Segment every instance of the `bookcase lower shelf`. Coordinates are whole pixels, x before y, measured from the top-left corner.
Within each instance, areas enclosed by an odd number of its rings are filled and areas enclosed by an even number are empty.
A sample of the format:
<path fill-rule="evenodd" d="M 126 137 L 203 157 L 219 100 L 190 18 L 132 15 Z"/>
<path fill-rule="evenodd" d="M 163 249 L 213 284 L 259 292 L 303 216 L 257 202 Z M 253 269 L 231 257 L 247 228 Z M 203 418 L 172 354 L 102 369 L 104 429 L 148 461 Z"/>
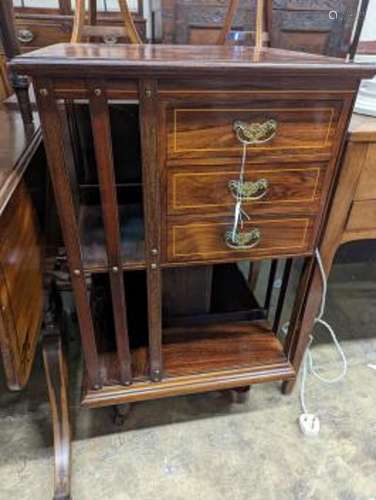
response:
<path fill-rule="evenodd" d="M 84 378 L 82 404 L 86 407 L 97 407 L 208 391 L 229 389 L 255 383 L 280 380 L 288 380 L 295 377 L 295 371 L 284 353 L 282 345 L 273 332 L 269 329 L 267 321 L 257 321 L 250 323 L 222 323 L 165 329 L 163 333 L 163 378 L 161 382 L 151 382 L 148 378 L 148 352 L 146 346 L 132 350 L 132 367 L 135 381 L 129 386 L 123 386 L 119 384 L 116 353 L 103 353 L 100 357 L 101 376 L 104 384 L 100 390 L 89 390 Z"/>

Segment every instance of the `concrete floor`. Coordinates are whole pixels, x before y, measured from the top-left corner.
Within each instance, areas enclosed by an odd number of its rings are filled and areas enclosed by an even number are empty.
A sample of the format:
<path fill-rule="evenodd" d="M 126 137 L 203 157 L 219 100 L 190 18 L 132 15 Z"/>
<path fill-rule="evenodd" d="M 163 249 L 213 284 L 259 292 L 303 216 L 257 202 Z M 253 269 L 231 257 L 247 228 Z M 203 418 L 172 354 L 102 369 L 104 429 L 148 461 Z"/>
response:
<path fill-rule="evenodd" d="M 308 408 L 319 413 L 322 429 L 319 438 L 306 438 L 301 435 L 296 421 L 300 411 L 297 390 L 290 398 L 280 394 L 279 385 L 274 383 L 254 386 L 247 402 L 241 405 L 233 403 L 230 393 L 215 393 L 134 404 L 125 425 L 121 430 L 112 423 L 111 409 L 87 410 L 79 408 L 79 372 L 72 373 L 72 418 L 74 425 L 72 494 L 74 500 L 149 500 L 157 498 L 163 500 L 293 500 L 376 500 L 376 370 L 367 366 L 376 362 L 376 265 L 364 263 L 337 265 L 331 275 L 327 316 L 335 326 L 349 360 L 348 376 L 344 381 L 332 386 L 324 386 L 309 379 L 307 391 Z M 0 500 L 50 499 L 53 487 L 53 450 L 46 391 L 39 356 L 28 389 L 20 394 L 9 393 L 1 380 L 0 393 Z M 331 345 L 321 341 L 313 349 L 318 363 L 332 375 L 336 373 L 336 357 Z M 75 353 L 72 365 L 79 366 Z"/>

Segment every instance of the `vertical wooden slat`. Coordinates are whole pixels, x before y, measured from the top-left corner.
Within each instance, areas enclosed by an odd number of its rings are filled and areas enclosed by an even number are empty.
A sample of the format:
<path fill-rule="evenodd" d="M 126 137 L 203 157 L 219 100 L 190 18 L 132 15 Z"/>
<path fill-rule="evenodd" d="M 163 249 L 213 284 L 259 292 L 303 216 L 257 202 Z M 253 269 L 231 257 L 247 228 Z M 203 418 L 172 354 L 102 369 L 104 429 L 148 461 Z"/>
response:
<path fill-rule="evenodd" d="M 261 50 L 263 42 L 263 37 L 264 23 L 265 25 L 264 18 L 265 13 L 264 8 L 265 10 L 264 4 L 264 0 L 257 0 L 256 11 L 256 15 L 255 38 L 255 50 L 257 51 Z"/>
<path fill-rule="evenodd" d="M 150 374 L 152 381 L 159 381 L 162 376 L 162 310 L 161 306 L 162 300 L 160 260 L 160 243 L 161 239 L 160 228 L 160 184 L 157 145 L 157 83 L 153 80 L 140 80 L 139 87 L 140 113 L 140 125 L 142 152 L 142 171 L 144 192 L 148 195 L 143 197 L 145 220 L 145 246 L 147 269 L 148 309 L 149 340 Z"/>
<path fill-rule="evenodd" d="M 65 163 L 63 129 L 56 101 L 53 94 L 53 89 L 50 81 L 38 81 L 36 87 L 36 93 L 43 134 L 45 148 L 47 157 L 64 239 L 77 311 L 89 383 L 94 389 L 100 388 L 101 384 L 98 366 L 98 355 L 96 347 L 90 304 L 86 286 L 82 261 L 78 227 L 68 173 Z"/>
<path fill-rule="evenodd" d="M 114 171 L 110 120 L 107 100 L 103 88 L 93 86 L 90 92 L 90 110 L 94 144 L 101 197 L 102 214 L 104 226 L 112 299 L 115 328 L 118 360 L 120 370 L 121 382 L 127 385 L 132 383 L 131 362 L 126 311 L 126 304 L 122 266 L 120 227 L 117 198 L 115 175 Z"/>
<path fill-rule="evenodd" d="M 273 327 L 273 331 L 277 334 L 279 329 L 281 316 L 283 309 L 289 281 L 292 265 L 292 258 L 288 258 L 290 259 L 286 259 L 285 265 L 283 273 L 281 289 L 280 289 L 274 320 Z"/>
<path fill-rule="evenodd" d="M 77 43 L 81 42 L 82 36 L 82 30 L 85 23 L 85 0 L 77 0 L 75 10 L 71 40 L 71 43 Z"/>
<path fill-rule="evenodd" d="M 97 0 L 89 0 L 89 24 L 94 26 L 95 25 L 97 24 Z"/>

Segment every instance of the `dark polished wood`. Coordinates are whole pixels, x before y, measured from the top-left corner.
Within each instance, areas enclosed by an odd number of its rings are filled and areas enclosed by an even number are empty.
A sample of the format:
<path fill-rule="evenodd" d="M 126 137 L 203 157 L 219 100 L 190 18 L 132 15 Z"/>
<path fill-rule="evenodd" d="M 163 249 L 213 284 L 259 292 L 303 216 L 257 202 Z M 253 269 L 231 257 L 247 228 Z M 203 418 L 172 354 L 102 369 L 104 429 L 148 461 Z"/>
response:
<path fill-rule="evenodd" d="M 206 95 L 197 91 L 195 95 L 186 92 L 182 100 L 177 89 L 175 94 L 171 92 L 162 94 L 166 101 L 167 139 L 167 160 L 178 160 L 180 164 L 185 159 L 203 159 L 216 157 L 220 154 L 221 159 L 239 157 L 242 147 L 233 131 L 233 124 L 237 119 L 249 124 L 265 122 L 273 118 L 278 124 L 273 140 L 265 144 L 249 147 L 247 161 L 253 163 L 262 157 L 263 161 L 270 162 L 278 160 L 295 162 L 298 158 L 305 160 L 318 153 L 323 158 L 325 154 L 330 154 L 336 138 L 336 133 L 343 106 L 343 95 L 338 91 L 335 99 L 327 93 L 315 92 L 315 99 L 310 100 L 307 95 L 300 99 L 292 99 L 291 93 L 254 92 L 252 96 L 246 92 L 239 94 L 235 89 L 227 91 L 227 97 L 214 93 Z M 179 107 L 179 100 L 183 102 Z"/>
<path fill-rule="evenodd" d="M 322 191 L 325 165 L 319 164 L 299 164 L 289 167 L 285 165 L 271 164 L 266 168 L 248 167 L 245 171 L 245 177 L 248 182 L 256 183 L 265 180 L 268 188 L 259 192 L 260 199 L 252 201 L 245 201 L 243 207 L 255 214 L 279 214 L 284 212 L 291 213 L 307 213 L 318 209 Z M 211 213 L 225 215 L 233 212 L 234 195 L 229 186 L 229 182 L 238 179 L 238 170 L 232 166 L 213 167 L 201 167 L 181 168 L 176 167 L 168 172 L 167 187 L 168 215 Z M 250 150 L 250 159 L 254 156 Z"/>
<path fill-rule="evenodd" d="M 69 386 L 68 377 L 68 370 L 66 352 L 66 348 L 63 337 L 64 333 L 64 327 L 61 308 L 51 292 L 49 307 L 45 314 L 44 325 L 43 350 L 43 358 L 53 425 L 54 447 L 55 456 L 54 475 L 54 500 L 70 500 L 71 443 L 71 433 L 69 411 L 69 397 L 68 390 Z"/>
<path fill-rule="evenodd" d="M 93 87 L 90 102 L 90 108 L 94 143 L 95 147 L 97 168 L 100 188 L 103 219 L 109 270 L 115 323 L 118 356 L 122 382 L 127 385 L 131 384 L 132 379 L 126 311 L 126 303 L 123 284 L 121 246 L 118 206 L 114 172 L 109 113 L 107 102 L 101 87 Z"/>
<path fill-rule="evenodd" d="M 225 234 L 232 229 L 233 217 L 213 217 L 189 217 L 169 218 L 167 233 L 167 258 L 168 262 L 191 261 L 212 261 L 263 258 L 274 256 L 291 255 L 300 255 L 312 252 L 313 248 L 313 221 L 310 217 L 276 219 L 266 219 L 252 218 L 251 222 L 245 221 L 244 226 L 245 231 L 250 231 L 256 228 L 261 232 L 260 241 L 255 247 L 249 250 L 232 249 L 227 246 L 225 240 Z"/>
<path fill-rule="evenodd" d="M 72 284 L 76 299 L 76 304 L 82 335 L 82 343 L 85 355 L 86 367 L 93 387 L 101 387 L 98 368 L 98 356 L 95 342 L 94 329 L 91 313 L 89 299 L 85 281 L 83 264 L 82 263 L 76 210 L 66 163 L 66 156 L 62 147 L 64 134 L 63 129 L 63 124 L 56 101 L 54 100 L 52 87 L 49 82 L 43 81 L 45 91 L 40 92 L 41 87 L 37 89 L 38 101 L 38 108 L 40 113 L 44 140 L 56 201 L 59 212 L 65 244 L 68 249 L 68 260 Z"/>
<path fill-rule="evenodd" d="M 146 400 L 185 394 L 232 388 L 259 382 L 294 378 L 294 372 L 285 357 L 279 342 L 264 323 L 257 322 L 253 324 L 235 323 L 167 329 L 164 333 L 163 353 L 164 365 L 164 377 L 162 381 L 151 384 L 145 380 L 148 370 L 148 361 L 146 349 L 140 348 L 134 352 L 134 367 L 138 378 L 129 389 L 116 385 L 117 375 L 116 359 L 113 355 L 101 356 L 101 369 L 104 379 L 108 381 L 99 392 L 84 389 L 83 406 L 96 407 L 140 400 Z"/>
<path fill-rule="evenodd" d="M 37 341 L 39 336 L 42 317 L 43 299 L 42 272 L 42 255 L 39 229 L 34 208 L 25 183 L 21 181 L 0 217 L 1 248 L 0 253 L 0 299 L 1 307 L 0 346 L 2 354 L 8 387 L 13 390 L 22 388 L 28 380 L 33 362 Z"/>
<path fill-rule="evenodd" d="M 336 83 L 342 77 L 349 79 L 370 78 L 375 73 L 372 65 L 347 63 L 340 59 L 310 54 L 266 48 L 256 52 L 252 47 L 245 47 L 240 50 L 236 47 L 226 46 L 215 46 L 205 47 L 205 58 L 203 58 L 203 48 L 198 46 L 139 45 L 123 45 L 107 47 L 102 44 L 56 44 L 28 54 L 23 54 L 13 61 L 13 67 L 21 72 L 26 72 L 31 75 L 57 75 L 66 76 L 65 70 L 69 69 L 70 77 L 82 77 L 82 65 L 90 65 L 90 75 L 109 75 L 113 77 L 120 74 L 129 78 L 136 76 L 166 76 L 175 79 L 184 74 L 192 78 L 193 74 L 197 75 L 220 75 L 233 80 L 238 76 L 249 77 L 272 75 L 285 77 L 299 74 L 306 77 L 318 75 L 329 78 L 334 76 Z M 354 84 L 349 81 L 347 90 L 352 90 Z"/>
<path fill-rule="evenodd" d="M 150 376 L 153 381 L 158 381 L 162 379 L 163 363 L 161 346 L 162 340 L 162 303 L 160 259 L 161 253 L 161 232 L 158 215 L 161 211 L 160 204 L 160 174 L 158 166 L 158 134 L 157 129 L 158 125 L 157 90 L 156 82 L 152 80 L 141 80 L 139 87 L 140 111 L 140 124 L 142 155 L 144 193 L 143 200 L 146 219 L 146 230 L 145 249 L 148 268 L 147 273 L 149 336 L 150 366 Z"/>

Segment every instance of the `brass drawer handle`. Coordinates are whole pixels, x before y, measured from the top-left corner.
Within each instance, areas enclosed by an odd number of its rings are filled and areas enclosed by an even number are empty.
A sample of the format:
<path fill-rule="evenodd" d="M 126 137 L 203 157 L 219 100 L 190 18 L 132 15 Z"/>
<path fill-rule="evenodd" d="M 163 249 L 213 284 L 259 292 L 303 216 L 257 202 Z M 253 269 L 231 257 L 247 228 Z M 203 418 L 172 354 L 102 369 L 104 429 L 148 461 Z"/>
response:
<path fill-rule="evenodd" d="M 230 180 L 228 186 L 230 191 L 235 199 L 243 201 L 253 201 L 262 199 L 266 195 L 268 190 L 269 184 L 267 179 L 260 179 L 254 182 L 243 182 L 243 183 L 239 180 Z"/>
<path fill-rule="evenodd" d="M 261 123 L 254 123 L 248 124 L 240 120 L 234 121 L 233 125 L 233 129 L 236 134 L 237 138 L 241 143 L 246 145 L 259 144 L 263 144 L 268 142 L 272 140 L 276 134 L 277 128 L 277 120 L 271 119 Z"/>
<path fill-rule="evenodd" d="M 22 29 L 17 31 L 17 38 L 19 42 L 24 43 L 31 43 L 34 39 L 34 35 L 30 30 L 26 29 Z"/>
<path fill-rule="evenodd" d="M 225 234 L 225 242 L 228 247 L 232 249 L 241 250 L 246 250 L 251 249 L 255 247 L 260 243 L 261 239 L 261 232 L 257 227 L 248 232 L 235 232 L 235 238 L 233 238 L 233 231 L 227 231 Z"/>
<path fill-rule="evenodd" d="M 118 40 L 118 38 L 116 35 L 112 34 L 107 34 L 109 35 L 104 35 L 103 38 L 104 43 L 108 45 L 112 45 L 117 44 Z"/>

